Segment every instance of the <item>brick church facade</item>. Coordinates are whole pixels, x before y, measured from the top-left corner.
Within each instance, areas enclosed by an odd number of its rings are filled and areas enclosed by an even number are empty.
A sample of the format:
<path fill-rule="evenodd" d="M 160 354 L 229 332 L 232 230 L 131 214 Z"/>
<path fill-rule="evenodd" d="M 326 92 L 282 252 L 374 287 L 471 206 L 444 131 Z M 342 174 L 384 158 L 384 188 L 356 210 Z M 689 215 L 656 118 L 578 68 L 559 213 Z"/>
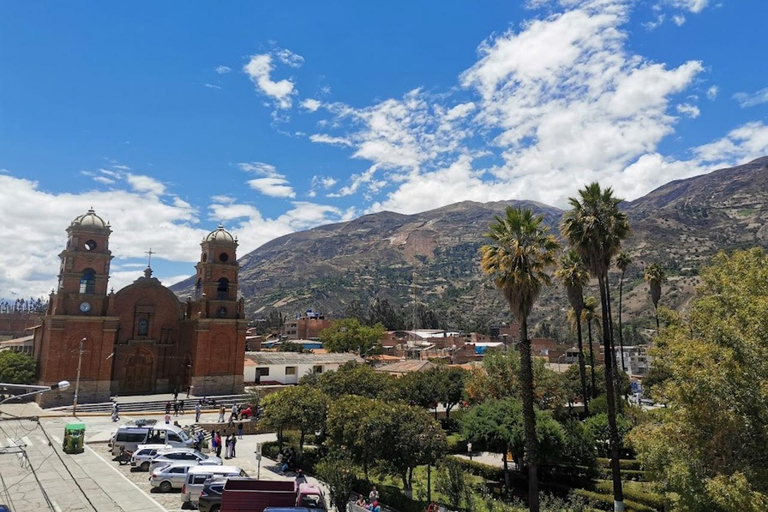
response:
<path fill-rule="evenodd" d="M 238 265 L 236 257 L 237 240 L 221 226 L 202 239 L 200 259 L 196 266 L 196 283 L 194 296 L 182 301 L 153 276 L 149 265 L 141 278 L 119 291 L 108 291 L 110 264 L 113 257 L 109 248 L 110 225 L 91 210 L 74 220 L 67 229 L 67 244 L 62 253 L 58 289 L 51 294 L 48 310 L 34 333 L 34 355 L 38 365 L 38 385 L 49 385 L 66 379 L 71 382 L 70 388 L 59 393 L 38 394 L 43 406 L 69 405 L 73 402 L 80 341 L 83 342 L 78 403 L 108 401 L 112 395 L 165 393 L 190 387 L 193 395 L 199 396 L 242 392 L 246 327 L 242 297 L 238 299 Z"/>

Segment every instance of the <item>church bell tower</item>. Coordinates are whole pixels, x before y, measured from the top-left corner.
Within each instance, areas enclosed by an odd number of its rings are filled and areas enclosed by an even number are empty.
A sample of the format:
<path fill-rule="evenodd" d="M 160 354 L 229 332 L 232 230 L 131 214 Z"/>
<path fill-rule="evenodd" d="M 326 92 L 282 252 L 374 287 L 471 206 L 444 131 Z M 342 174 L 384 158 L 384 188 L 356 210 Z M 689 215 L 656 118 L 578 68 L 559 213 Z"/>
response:
<path fill-rule="evenodd" d="M 195 299 L 201 302 L 201 316 L 205 318 L 234 319 L 238 318 L 240 314 L 238 304 L 238 275 L 239 265 L 235 254 L 239 242 L 220 224 L 217 229 L 208 234 L 201 242 L 202 250 L 200 260 L 196 266 Z"/>

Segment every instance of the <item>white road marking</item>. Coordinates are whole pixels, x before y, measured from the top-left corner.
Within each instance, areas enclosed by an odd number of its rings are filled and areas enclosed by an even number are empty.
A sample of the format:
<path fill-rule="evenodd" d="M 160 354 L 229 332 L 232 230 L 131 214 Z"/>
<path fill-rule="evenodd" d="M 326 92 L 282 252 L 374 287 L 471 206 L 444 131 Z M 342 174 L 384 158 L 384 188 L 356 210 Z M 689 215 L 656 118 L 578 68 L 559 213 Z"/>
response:
<path fill-rule="evenodd" d="M 41 436 L 35 436 L 38 441 L 44 445 L 48 445 L 49 443 L 49 441 L 45 438 Z"/>
<path fill-rule="evenodd" d="M 51 500 L 51 502 L 55 511 L 56 512 L 62 512 L 62 510 L 60 507 L 55 501 Z"/>
<path fill-rule="evenodd" d="M 168 512 L 168 510 L 134 483 L 134 482 L 129 479 L 115 467 L 95 451 L 87 445 L 84 447 L 104 462 L 114 471 L 139 491 L 157 506 L 160 510 L 164 512 Z"/>
<path fill-rule="evenodd" d="M 56 443 L 60 444 L 62 443 L 61 439 L 54 435 L 51 435 L 51 437 Z"/>
<path fill-rule="evenodd" d="M 32 446 L 33 444 L 28 437 L 25 436 L 20 439 L 28 446 Z"/>
<path fill-rule="evenodd" d="M 12 447 L 17 446 L 15 442 L 10 438 L 6 438 L 8 442 L 8 447 Z"/>

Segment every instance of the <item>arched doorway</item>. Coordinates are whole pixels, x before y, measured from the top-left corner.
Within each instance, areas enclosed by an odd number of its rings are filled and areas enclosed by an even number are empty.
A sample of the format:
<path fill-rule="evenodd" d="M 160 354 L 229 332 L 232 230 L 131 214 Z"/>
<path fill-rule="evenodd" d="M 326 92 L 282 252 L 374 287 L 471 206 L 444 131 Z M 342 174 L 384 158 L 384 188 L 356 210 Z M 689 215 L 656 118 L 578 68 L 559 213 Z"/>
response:
<path fill-rule="evenodd" d="M 120 392 L 127 395 L 153 393 L 155 381 L 153 377 L 153 358 L 151 354 L 145 350 L 139 349 L 129 356 L 126 362 L 123 382 L 121 383 Z"/>

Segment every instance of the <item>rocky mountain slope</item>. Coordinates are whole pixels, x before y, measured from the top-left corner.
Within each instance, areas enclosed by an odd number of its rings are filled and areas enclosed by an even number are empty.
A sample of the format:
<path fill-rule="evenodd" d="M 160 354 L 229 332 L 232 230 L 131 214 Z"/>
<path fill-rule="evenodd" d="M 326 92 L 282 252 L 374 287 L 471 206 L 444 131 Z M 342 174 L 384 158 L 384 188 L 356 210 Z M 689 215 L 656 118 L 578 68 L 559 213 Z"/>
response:
<path fill-rule="evenodd" d="M 241 257 L 240 285 L 250 318 L 264 315 L 274 308 L 291 315 L 311 307 L 332 316 L 343 316 L 351 302 L 384 298 L 404 309 L 406 317 L 416 301 L 437 312 L 446 326 L 461 329 L 508 319 L 510 314 L 487 278 L 480 273 L 478 249 L 485 242 L 483 234 L 495 214 L 502 213 L 507 204 L 527 206 L 545 217 L 545 222 L 556 231 L 563 210 L 545 205 L 526 201 L 479 203 L 467 201 L 412 215 L 383 212 L 280 237 Z M 768 247 L 768 156 L 747 164 L 664 185 L 643 197 L 623 205 L 630 218 L 633 234 L 624 246 L 634 259 L 625 284 L 627 320 L 642 326 L 650 325 L 648 292 L 641 276 L 646 263 L 657 261 L 667 267 L 670 277 L 661 302 L 673 307 L 681 307 L 693 296 L 699 266 L 718 250 L 757 245 Z M 567 305 L 562 290 L 555 285 L 542 296 L 533 321 L 563 327 Z M 193 284 L 191 278 L 173 287 L 181 296 L 189 294 Z"/>

